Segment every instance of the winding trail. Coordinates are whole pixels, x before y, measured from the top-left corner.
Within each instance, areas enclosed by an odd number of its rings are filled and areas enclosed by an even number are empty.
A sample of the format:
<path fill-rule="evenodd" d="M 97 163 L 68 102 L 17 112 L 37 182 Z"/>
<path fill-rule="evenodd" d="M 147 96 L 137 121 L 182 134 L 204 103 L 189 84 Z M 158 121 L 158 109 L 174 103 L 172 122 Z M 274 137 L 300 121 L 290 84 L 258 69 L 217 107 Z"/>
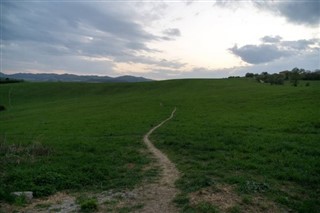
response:
<path fill-rule="evenodd" d="M 173 204 L 172 201 L 178 192 L 174 185 L 175 181 L 179 178 L 179 172 L 176 168 L 174 164 L 169 160 L 167 156 L 154 146 L 150 140 L 149 137 L 156 129 L 160 127 L 168 121 L 173 118 L 176 111 L 175 107 L 169 118 L 166 119 L 156 126 L 152 128 L 149 132 L 144 135 L 143 140 L 146 145 L 148 149 L 155 157 L 157 159 L 162 171 L 160 178 L 156 183 L 148 184 L 143 187 L 145 192 L 146 197 L 148 201 L 146 202 L 144 207 L 141 212 L 151 212 L 155 213 L 159 212 L 164 212 L 169 213 L 174 212 L 178 212 L 178 211 Z"/>

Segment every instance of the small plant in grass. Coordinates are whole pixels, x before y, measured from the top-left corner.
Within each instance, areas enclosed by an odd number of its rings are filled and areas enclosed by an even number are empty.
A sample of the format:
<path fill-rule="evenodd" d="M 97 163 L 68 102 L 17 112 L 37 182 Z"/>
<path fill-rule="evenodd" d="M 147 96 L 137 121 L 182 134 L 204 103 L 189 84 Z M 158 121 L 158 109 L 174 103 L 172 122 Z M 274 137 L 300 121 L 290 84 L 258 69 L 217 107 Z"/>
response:
<path fill-rule="evenodd" d="M 182 178 L 177 181 L 177 186 L 185 189 L 185 191 L 190 192 L 196 191 L 202 188 L 212 186 L 216 183 L 214 181 L 211 177 L 207 176 L 191 175 L 190 176 L 184 175 Z"/>
<path fill-rule="evenodd" d="M 123 213 L 134 212 L 138 210 L 143 208 L 143 204 L 138 204 L 136 205 L 135 205 L 127 207 L 120 208 L 118 211 L 119 213 Z"/>
<path fill-rule="evenodd" d="M 113 206 L 118 205 L 116 204 L 120 201 L 116 200 L 108 200 L 103 203 L 104 204 L 107 206 Z"/>
<path fill-rule="evenodd" d="M 94 211 L 98 210 L 98 204 L 96 199 L 90 199 L 88 200 L 87 200 L 82 203 L 81 203 L 80 207 L 82 212 L 96 212 Z"/>
<path fill-rule="evenodd" d="M 270 190 L 270 186 L 266 183 L 261 183 L 253 181 L 246 181 L 246 182 L 240 185 L 240 191 L 246 193 L 263 193 Z"/>
<path fill-rule="evenodd" d="M 219 211 L 217 207 L 212 205 L 212 204 L 205 202 L 197 204 L 196 209 L 197 211 L 195 212 L 204 213 L 218 213 Z"/>
<path fill-rule="evenodd" d="M 252 197 L 251 196 L 245 195 L 244 197 L 243 195 L 242 202 L 242 203 L 247 204 L 247 205 L 252 204 Z"/>
<path fill-rule="evenodd" d="M 98 210 L 98 203 L 96 198 L 89 198 L 85 196 L 81 196 L 79 197 L 78 197 L 76 202 L 80 205 L 81 212 L 89 213 L 90 212 L 94 212 Z"/>
<path fill-rule="evenodd" d="M 42 204 L 38 204 L 34 207 L 41 209 L 45 209 L 50 207 L 52 205 L 49 203 L 46 203 Z"/>
<path fill-rule="evenodd" d="M 227 210 L 228 213 L 240 213 L 241 211 L 239 206 L 237 205 L 236 205 L 232 207 Z"/>
<path fill-rule="evenodd" d="M 14 204 L 18 206 L 25 206 L 27 202 L 26 197 L 23 195 L 19 196 L 17 196 L 14 201 Z"/>
<path fill-rule="evenodd" d="M 174 204 L 175 202 L 177 206 L 181 207 L 186 205 L 189 204 L 189 199 L 186 194 L 182 193 L 180 194 L 178 194 L 174 199 Z"/>

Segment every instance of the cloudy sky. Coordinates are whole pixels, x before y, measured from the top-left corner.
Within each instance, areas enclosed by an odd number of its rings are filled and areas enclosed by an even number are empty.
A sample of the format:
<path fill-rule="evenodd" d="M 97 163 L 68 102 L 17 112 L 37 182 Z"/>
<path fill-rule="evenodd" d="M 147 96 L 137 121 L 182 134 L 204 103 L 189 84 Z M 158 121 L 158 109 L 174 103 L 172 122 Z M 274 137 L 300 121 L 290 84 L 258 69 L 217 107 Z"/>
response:
<path fill-rule="evenodd" d="M 234 1 L 230 0 L 204 1 L 131 1 L 127 0 L 117 1 L 93 1 L 57 0 L 29 1 L 1 0 L 1 72 L 8 74 L 20 72 L 40 73 L 63 73 L 117 76 L 122 75 L 133 75 L 156 79 L 189 78 L 218 78 L 233 75 L 242 75 L 248 72 L 276 72 L 297 67 L 313 70 L 320 68 L 320 0 L 264 1 Z"/>

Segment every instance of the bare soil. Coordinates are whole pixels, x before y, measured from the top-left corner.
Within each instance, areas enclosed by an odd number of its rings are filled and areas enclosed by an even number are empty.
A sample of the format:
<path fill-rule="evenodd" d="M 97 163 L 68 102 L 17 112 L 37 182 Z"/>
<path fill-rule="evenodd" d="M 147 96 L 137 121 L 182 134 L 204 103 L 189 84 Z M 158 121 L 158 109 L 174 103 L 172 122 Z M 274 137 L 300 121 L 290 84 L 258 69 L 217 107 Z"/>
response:
<path fill-rule="evenodd" d="M 236 193 L 234 187 L 231 185 L 220 184 L 216 184 L 214 187 L 210 187 L 206 188 L 200 190 L 189 194 L 190 199 L 190 203 L 193 207 L 200 203 L 204 202 L 212 204 L 218 208 L 220 212 L 234 212 L 231 210 L 235 208 L 239 209 L 239 212 L 258 213 L 283 213 L 290 212 L 290 210 L 280 207 L 273 202 L 262 196 L 258 194 L 252 196 L 251 202 L 244 202 L 242 198 Z"/>

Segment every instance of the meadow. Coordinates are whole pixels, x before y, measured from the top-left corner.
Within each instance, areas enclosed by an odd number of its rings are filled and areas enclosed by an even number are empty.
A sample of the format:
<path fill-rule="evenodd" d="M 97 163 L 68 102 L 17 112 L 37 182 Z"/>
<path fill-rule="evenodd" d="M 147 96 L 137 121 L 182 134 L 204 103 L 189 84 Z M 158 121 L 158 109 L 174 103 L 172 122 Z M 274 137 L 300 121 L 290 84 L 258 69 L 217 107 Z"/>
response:
<path fill-rule="evenodd" d="M 320 207 L 320 100 L 320 82 L 312 81 L 308 87 L 303 81 L 297 88 L 286 84 L 281 86 L 258 83 L 252 79 L 233 79 L 205 80 L 178 80 L 138 83 L 116 83 L 100 84 L 78 83 L 21 83 L 0 85 L 0 104 L 5 106 L 6 110 L 0 112 L 0 199 L 11 203 L 10 191 L 32 190 L 37 197 L 47 196 L 61 190 L 82 191 L 95 191 L 132 188 L 144 181 L 155 177 L 158 173 L 157 169 L 148 166 L 153 160 L 142 142 L 142 136 L 152 127 L 164 119 L 177 107 L 176 115 L 172 120 L 155 132 L 151 137 L 157 147 L 165 152 L 176 165 L 182 176 L 176 184 L 181 191 L 175 202 L 183 212 L 210 212 L 224 211 L 215 202 L 204 201 L 199 203 L 191 201 L 192 196 L 202 190 L 220 190 L 220 186 L 230 189 L 230 193 L 234 194 L 238 197 L 229 212 L 245 212 L 256 202 L 255 198 L 267 200 L 259 204 L 260 211 L 267 210 L 269 201 L 285 209 L 291 209 L 297 212 L 316 212 Z"/>

